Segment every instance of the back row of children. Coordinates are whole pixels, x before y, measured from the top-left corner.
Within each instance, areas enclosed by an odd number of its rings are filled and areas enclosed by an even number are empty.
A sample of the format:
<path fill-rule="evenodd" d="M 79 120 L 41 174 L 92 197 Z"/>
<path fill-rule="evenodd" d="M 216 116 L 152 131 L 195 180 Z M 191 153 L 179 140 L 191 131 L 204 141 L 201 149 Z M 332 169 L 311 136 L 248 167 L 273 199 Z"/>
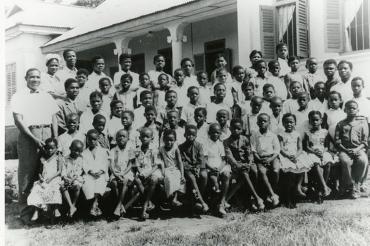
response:
<path fill-rule="evenodd" d="M 85 70 L 79 70 L 76 79 L 68 79 L 65 83 L 67 100 L 61 103 L 59 117 L 60 135 L 57 142 L 52 139 L 46 143 L 46 158 L 43 162 L 44 168 L 29 198 L 30 205 L 61 204 L 61 198 L 52 183 L 61 183 L 58 177 L 63 176 L 62 192 L 70 208 L 69 215 L 73 216 L 81 187 L 87 199 L 93 201 L 89 211 L 93 215 L 101 214 L 98 202 L 109 183 L 117 198 L 113 214 L 120 217 L 140 195 L 145 198 L 141 218 L 146 220 L 149 210 L 154 206 L 151 202 L 158 183 L 162 183 L 167 197 L 173 206 L 181 206 L 177 193 L 184 192 L 185 183 L 193 195 L 193 206 L 204 212 L 208 210 L 209 193 L 217 194 L 217 205 L 214 210 L 223 215 L 230 199 L 240 187 L 246 188 L 248 196 L 252 197 L 252 208 L 263 210 L 266 204 L 277 206 L 281 199 L 287 206 L 294 207 L 295 197 L 306 197 L 305 173 L 308 173 L 308 186 L 319 201 L 340 188 L 342 194 L 356 198 L 363 179 L 367 164 L 368 116 L 365 110 L 369 102 L 362 94 L 364 82 L 359 76 L 350 81 L 353 92 L 352 100 L 345 101 L 344 111 L 342 95 L 316 76 L 317 62 L 312 58 L 306 62 L 310 73 L 298 80 L 296 58 L 288 58 L 291 71 L 282 80 L 279 75 L 280 63 L 276 61 L 269 62 L 270 77 L 266 77 L 267 63 L 254 57 L 263 54 L 253 51 L 250 58 L 256 60 L 253 64 L 254 73 L 239 66 L 234 67 L 232 72 L 234 80 L 229 81 L 230 75 L 225 68 L 226 59 L 221 54 L 216 61 L 217 69 L 211 76 L 215 76 L 214 83 L 208 83 L 207 73 L 199 73 L 196 77 L 191 75 L 193 64 L 189 58 L 181 62 L 182 69 L 174 70 L 174 83 L 171 76 L 160 71 L 139 75 L 139 89 L 132 90 L 133 76 L 127 73 L 122 75 L 116 93 L 110 93 L 111 82 L 110 78 L 100 78 L 98 91 L 92 91 L 89 95 L 89 104 L 83 112 L 66 113 L 70 107 L 66 102 L 81 106 L 81 95 L 88 76 Z M 333 60 L 324 62 L 324 70 L 330 82 L 335 74 L 326 67 L 338 64 Z M 137 193 L 124 205 L 127 189 L 134 189 Z M 164 57 L 159 55 L 154 58 L 156 68 L 164 66 Z M 330 168 L 336 164 L 340 170 L 340 174 L 330 175 Z M 352 63 L 343 61 L 337 65 L 352 68 Z M 231 178 L 237 181 L 235 187 L 229 188 Z M 131 59 L 128 55 L 123 55 L 120 60 Z M 48 193 L 40 192 L 39 185 Z M 158 75 L 158 82 L 151 78 Z M 48 170 L 47 165 L 55 167 Z"/>

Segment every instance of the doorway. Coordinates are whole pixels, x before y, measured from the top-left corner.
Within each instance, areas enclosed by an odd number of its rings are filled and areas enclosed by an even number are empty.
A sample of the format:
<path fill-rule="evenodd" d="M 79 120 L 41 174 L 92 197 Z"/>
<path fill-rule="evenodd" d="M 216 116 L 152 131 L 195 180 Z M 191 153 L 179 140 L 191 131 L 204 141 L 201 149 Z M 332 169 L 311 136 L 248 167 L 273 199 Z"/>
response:
<path fill-rule="evenodd" d="M 163 55 L 165 59 L 165 63 L 164 72 L 171 75 L 172 77 L 172 48 L 166 48 L 158 50 L 158 54 L 159 54 Z"/>
<path fill-rule="evenodd" d="M 217 55 L 220 53 L 224 54 L 224 56 L 227 62 L 227 68 L 229 72 L 232 66 L 231 61 L 232 61 L 231 56 L 231 51 L 230 49 L 226 49 L 225 44 L 225 39 L 219 39 L 221 40 L 216 40 L 204 43 L 205 57 L 205 68 L 208 74 L 208 76 L 211 76 L 211 73 L 216 69 L 215 62 Z"/>

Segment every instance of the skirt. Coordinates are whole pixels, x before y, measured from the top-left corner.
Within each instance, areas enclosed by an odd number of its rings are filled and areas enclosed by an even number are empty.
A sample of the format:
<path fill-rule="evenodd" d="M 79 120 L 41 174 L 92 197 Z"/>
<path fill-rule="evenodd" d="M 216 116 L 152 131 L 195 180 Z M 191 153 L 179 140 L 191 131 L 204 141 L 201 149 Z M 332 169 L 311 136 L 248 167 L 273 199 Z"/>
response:
<path fill-rule="evenodd" d="M 321 159 L 316 155 L 312 153 L 310 153 L 309 152 L 308 157 L 313 164 L 315 163 L 319 163 L 320 166 L 324 166 L 328 163 L 333 163 L 334 161 L 333 156 L 328 152 L 324 152 L 323 154 L 323 158 Z"/>
<path fill-rule="evenodd" d="M 313 165 L 313 164 L 308 157 L 306 152 L 302 152 L 297 158 L 297 163 L 292 162 L 291 160 L 285 157 L 280 154 L 279 156 L 281 163 L 281 168 L 283 172 L 302 173 L 309 171 Z"/>
<path fill-rule="evenodd" d="M 164 180 L 164 184 L 165 192 L 167 197 L 170 197 L 174 192 L 179 191 L 184 193 L 185 191 L 185 184 L 181 182 L 181 171 L 174 167 L 168 167 L 170 168 L 165 168 L 164 173 L 165 173 Z"/>
<path fill-rule="evenodd" d="M 62 196 L 60 190 L 60 188 L 62 184 L 60 177 L 56 177 L 49 183 L 48 184 L 44 182 L 42 183 L 39 181 L 34 182 L 34 185 L 32 189 L 30 194 L 27 199 L 27 203 L 28 205 L 32 205 L 40 208 L 47 204 L 62 204 Z"/>

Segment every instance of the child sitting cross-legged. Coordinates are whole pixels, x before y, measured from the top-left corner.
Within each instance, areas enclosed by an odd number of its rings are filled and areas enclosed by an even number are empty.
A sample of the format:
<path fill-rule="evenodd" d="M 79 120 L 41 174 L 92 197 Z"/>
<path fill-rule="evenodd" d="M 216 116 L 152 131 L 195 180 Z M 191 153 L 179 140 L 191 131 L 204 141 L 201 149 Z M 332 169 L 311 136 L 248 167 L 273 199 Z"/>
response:
<path fill-rule="evenodd" d="M 83 163 L 81 154 L 83 151 L 84 145 L 82 141 L 78 140 L 73 140 L 70 146 L 70 154 L 64 158 L 64 163 L 63 163 L 61 176 L 64 183 L 61 188 L 63 195 L 67 202 L 69 207 L 69 211 L 68 216 L 73 218 L 74 213 L 77 211 L 76 204 L 80 194 L 82 186 L 84 182 L 83 175 Z"/>
<path fill-rule="evenodd" d="M 204 148 L 202 144 L 196 140 L 197 136 L 197 127 L 193 125 L 187 125 L 185 129 L 185 135 L 186 141 L 178 146 L 181 154 L 184 168 L 184 174 L 187 182 L 189 182 L 193 192 L 195 201 L 195 207 L 202 209 L 202 212 L 207 212 L 209 208 L 205 202 L 203 198 L 204 193 L 206 189 L 207 179 L 207 171 L 205 166 L 204 153 Z"/>
<path fill-rule="evenodd" d="M 280 146 L 278 138 L 276 134 L 272 133 L 269 129 L 270 121 L 270 117 L 265 113 L 260 113 L 257 118 L 257 124 L 260 129 L 256 131 L 252 131 L 251 140 L 252 151 L 254 155 L 254 159 L 258 169 L 259 174 L 261 177 L 263 185 L 267 188 L 268 196 L 266 200 L 272 203 L 273 206 L 277 206 L 279 203 L 279 197 L 276 193 L 278 183 L 279 179 L 280 163 L 278 157 L 280 150 Z M 268 178 L 268 172 L 272 173 L 271 174 L 271 179 Z"/>
<path fill-rule="evenodd" d="M 243 122 L 239 119 L 232 119 L 230 124 L 231 136 L 223 142 L 225 150 L 226 155 L 226 159 L 232 168 L 232 170 L 237 176 L 239 183 L 238 187 L 239 189 L 242 181 L 243 185 L 244 183 L 255 200 L 258 209 L 262 210 L 265 208 L 263 200 L 257 193 L 255 186 L 252 181 L 250 176 L 257 177 L 257 168 L 253 161 L 253 156 L 250 143 L 247 137 L 242 134 L 242 128 Z M 236 188 L 229 193 L 235 193 Z M 234 194 L 229 194 L 229 198 Z"/>
<path fill-rule="evenodd" d="M 221 128 L 218 123 L 214 123 L 209 126 L 209 132 L 208 130 L 209 137 L 205 145 L 205 155 L 206 165 L 208 172 L 210 183 L 212 190 L 216 193 L 221 193 L 221 198 L 218 204 L 218 211 L 221 215 L 225 215 L 226 213 L 225 209 L 226 195 L 228 191 L 231 172 L 230 166 L 225 161 L 225 154 L 224 147 L 222 142 L 219 138 L 221 133 Z M 219 186 L 219 181 L 221 181 L 222 185 L 221 190 Z"/>
<path fill-rule="evenodd" d="M 39 180 L 35 182 L 33 186 L 30 194 L 27 199 L 27 205 L 37 207 L 30 221 L 34 221 L 38 219 L 39 209 L 46 211 L 48 211 L 52 218 L 61 216 L 57 206 L 62 204 L 62 198 L 60 190 L 61 184 L 62 184 L 60 175 L 61 174 L 63 159 L 62 155 L 57 150 L 57 141 L 51 138 L 45 139 L 45 154 L 40 158 L 41 162 L 40 173 L 38 174 Z"/>

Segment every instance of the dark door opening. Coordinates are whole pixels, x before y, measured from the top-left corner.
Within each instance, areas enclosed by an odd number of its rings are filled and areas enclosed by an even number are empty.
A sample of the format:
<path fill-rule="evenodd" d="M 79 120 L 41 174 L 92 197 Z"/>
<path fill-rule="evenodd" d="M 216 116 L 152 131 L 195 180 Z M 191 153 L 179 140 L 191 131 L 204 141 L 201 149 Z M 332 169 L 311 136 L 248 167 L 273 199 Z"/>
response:
<path fill-rule="evenodd" d="M 231 56 L 231 51 L 230 49 L 226 49 L 225 44 L 225 39 L 221 39 L 219 40 L 212 41 L 204 43 L 205 57 L 205 68 L 209 76 L 210 76 L 212 72 L 216 69 L 215 62 L 217 55 L 220 53 L 224 54 L 224 56 L 227 62 L 227 68 L 229 72 L 232 66 L 231 61 L 232 61 Z"/>
<path fill-rule="evenodd" d="M 166 48 L 158 50 L 158 54 L 160 54 L 164 56 L 165 60 L 165 64 L 164 71 L 168 74 L 172 75 L 172 48 Z"/>

